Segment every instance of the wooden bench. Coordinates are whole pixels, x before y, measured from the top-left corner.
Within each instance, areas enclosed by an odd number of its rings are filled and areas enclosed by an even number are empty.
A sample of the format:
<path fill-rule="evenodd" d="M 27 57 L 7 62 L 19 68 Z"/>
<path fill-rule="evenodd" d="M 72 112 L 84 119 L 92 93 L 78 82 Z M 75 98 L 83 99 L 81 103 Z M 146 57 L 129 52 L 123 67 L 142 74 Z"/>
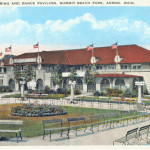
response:
<path fill-rule="evenodd" d="M 145 139 L 148 144 L 148 141 L 149 131 L 150 125 L 145 125 L 147 126 L 143 126 L 140 128 L 138 133 L 139 141 L 144 140 L 145 142 Z M 147 137 L 142 137 L 145 136 Z"/>
<path fill-rule="evenodd" d="M 111 128 L 112 128 L 112 124 L 114 129 L 114 123 L 119 123 L 117 122 L 121 119 L 119 119 L 119 114 L 117 113 L 114 113 L 110 114 L 105 114 L 104 116 L 105 120 L 105 124 L 106 128 L 107 126 Z"/>
<path fill-rule="evenodd" d="M 85 128 L 84 133 L 86 130 L 87 126 L 86 121 L 86 117 L 85 116 L 81 116 L 79 117 L 67 118 L 69 125 L 69 130 L 75 129 L 75 133 L 77 137 L 77 133 L 78 129 Z"/>
<path fill-rule="evenodd" d="M 121 143 L 127 145 L 135 143 L 133 141 L 136 141 L 138 138 L 138 132 L 137 134 L 138 128 L 136 128 L 128 131 L 127 130 L 126 136 L 118 139 L 114 141 L 113 140 L 113 144 L 114 146 L 116 142 L 119 143 Z M 130 143 L 131 141 L 132 140 L 132 143 Z"/>
<path fill-rule="evenodd" d="M 91 133 L 94 133 L 94 127 L 97 128 L 98 133 L 99 131 L 99 125 L 104 124 L 105 124 L 105 120 L 104 115 L 100 114 L 98 115 L 96 115 L 90 116 L 91 122 L 91 129 L 89 129 L 93 132 Z"/>
<path fill-rule="evenodd" d="M 42 120 L 43 128 L 43 140 L 47 131 L 50 132 L 50 140 L 51 142 L 51 137 L 52 131 L 55 132 L 56 131 L 60 131 L 61 135 L 60 134 L 61 138 L 65 130 L 66 131 L 67 131 L 66 135 L 67 135 L 69 139 L 69 127 L 63 127 L 63 124 L 64 120 L 62 119 L 55 119 L 53 120 Z"/>
<path fill-rule="evenodd" d="M 17 120 L 0 120 L 0 133 L 15 133 L 16 134 L 17 142 L 18 144 L 18 140 L 20 137 L 22 141 L 22 136 L 21 132 L 22 134 L 23 121 Z"/>

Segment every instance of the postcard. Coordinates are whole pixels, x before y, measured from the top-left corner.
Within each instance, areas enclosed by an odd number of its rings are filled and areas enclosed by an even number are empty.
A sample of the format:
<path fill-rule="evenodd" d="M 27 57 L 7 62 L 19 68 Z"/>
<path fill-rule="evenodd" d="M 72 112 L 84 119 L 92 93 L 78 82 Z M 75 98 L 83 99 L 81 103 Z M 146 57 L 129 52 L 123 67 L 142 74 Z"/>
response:
<path fill-rule="evenodd" d="M 149 145 L 150 137 L 150 18 L 149 14 L 150 10 L 150 3 L 146 0 L 74 0 L 32 0 L 28 1 L 24 0 L 0 0 L 0 106 L 0 147 L 7 148 L 14 146 L 17 148 L 29 146 L 36 146 L 36 148 L 78 148 L 105 148 L 108 146 L 114 148 L 119 145 L 121 149 L 126 145 L 135 147 Z"/>

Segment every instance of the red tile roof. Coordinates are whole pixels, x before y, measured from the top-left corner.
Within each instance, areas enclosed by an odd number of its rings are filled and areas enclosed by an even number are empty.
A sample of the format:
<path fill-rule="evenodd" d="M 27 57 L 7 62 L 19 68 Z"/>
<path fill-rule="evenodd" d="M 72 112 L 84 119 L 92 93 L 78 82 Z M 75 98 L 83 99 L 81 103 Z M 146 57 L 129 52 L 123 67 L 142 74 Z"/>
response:
<path fill-rule="evenodd" d="M 95 76 L 98 77 L 114 77 L 112 78 L 117 77 L 142 77 L 140 76 L 135 75 L 123 74 L 99 74 Z"/>
<path fill-rule="evenodd" d="M 90 63 L 91 55 L 91 51 L 87 51 L 86 49 L 76 49 L 78 50 L 51 51 L 44 51 L 40 52 L 40 56 L 42 57 L 42 64 L 55 64 L 74 65 L 87 65 L 92 63 Z M 150 51 L 139 46 L 135 45 L 126 45 L 124 46 L 118 46 L 118 52 L 120 57 L 124 59 L 119 63 L 145 63 L 150 62 Z M 94 51 L 95 57 L 99 59 L 96 64 L 115 64 L 114 59 L 116 54 L 116 50 L 115 49 L 111 49 L 111 47 L 96 47 L 98 48 L 94 48 Z M 38 56 L 38 53 L 24 53 L 13 58 L 34 58 Z M 5 65 L 9 65 L 8 62 L 10 61 L 6 60 L 4 63 Z"/>

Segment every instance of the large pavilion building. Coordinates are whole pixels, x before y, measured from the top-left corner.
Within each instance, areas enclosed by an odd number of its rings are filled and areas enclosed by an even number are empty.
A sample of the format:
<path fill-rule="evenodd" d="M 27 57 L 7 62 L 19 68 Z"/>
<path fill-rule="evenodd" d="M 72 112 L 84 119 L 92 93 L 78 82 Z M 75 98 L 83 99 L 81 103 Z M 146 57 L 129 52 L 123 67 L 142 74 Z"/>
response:
<path fill-rule="evenodd" d="M 136 45 L 125 45 L 123 46 L 118 46 L 118 56 L 116 56 L 116 49 L 112 49 L 111 47 L 100 47 L 94 48 L 94 54 L 96 61 L 94 64 L 98 73 L 96 76 L 96 84 L 92 85 L 93 84 L 86 84 L 84 78 L 87 66 L 91 64 L 91 60 L 92 52 L 85 49 L 68 50 L 56 51 L 44 51 L 32 53 L 25 53 L 6 60 L 2 61 L 0 65 L 0 86 L 8 86 L 14 91 L 19 91 L 19 84 L 15 81 L 14 76 L 13 67 L 16 65 L 21 65 L 22 67 L 25 65 L 31 65 L 32 69 L 36 71 L 36 75 L 32 82 L 35 83 L 37 89 L 43 89 L 47 84 L 50 88 L 54 88 L 54 86 L 51 78 L 56 66 L 59 64 L 64 68 L 62 74 L 63 80 L 59 87 L 69 88 L 69 76 L 71 68 L 75 67 L 77 71 L 76 88 L 80 90 L 84 93 L 89 92 L 93 92 L 97 90 L 100 91 L 106 91 L 107 88 L 113 88 L 117 87 L 119 89 L 124 89 L 128 88 L 132 91 L 136 88 L 135 83 L 137 81 L 145 81 L 144 90 L 150 91 L 150 51 L 146 49 Z M 29 88 L 27 84 L 25 88 Z M 120 61 L 116 61 L 117 58 Z"/>

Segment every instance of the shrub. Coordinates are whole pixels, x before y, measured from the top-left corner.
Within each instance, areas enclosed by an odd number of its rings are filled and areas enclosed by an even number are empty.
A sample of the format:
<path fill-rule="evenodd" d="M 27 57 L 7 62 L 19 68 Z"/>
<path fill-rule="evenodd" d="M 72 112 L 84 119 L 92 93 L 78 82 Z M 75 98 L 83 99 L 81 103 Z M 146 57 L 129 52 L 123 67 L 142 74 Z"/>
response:
<path fill-rule="evenodd" d="M 12 90 L 8 87 L 10 86 L 0 86 L 0 92 L 12 92 Z"/>
<path fill-rule="evenodd" d="M 64 94 L 65 93 L 65 89 L 63 88 L 58 88 L 56 92 L 58 93 L 56 94 Z"/>
<path fill-rule="evenodd" d="M 70 91 L 64 88 L 58 88 L 57 90 L 57 94 L 70 94 Z"/>
<path fill-rule="evenodd" d="M 45 86 L 44 91 L 45 94 L 56 94 L 56 91 L 52 89 L 51 90 L 49 86 Z"/>
<path fill-rule="evenodd" d="M 149 95 L 149 94 L 148 90 L 144 90 L 143 93 L 145 95 Z"/>
<path fill-rule="evenodd" d="M 93 93 L 95 97 L 96 96 L 100 96 L 101 95 L 99 91 L 97 91 Z"/>
<path fill-rule="evenodd" d="M 92 94 L 95 96 L 103 96 L 107 95 L 103 92 L 101 92 L 97 91 Z"/>
<path fill-rule="evenodd" d="M 81 91 L 77 89 L 75 89 L 74 94 L 78 95 L 81 94 Z"/>
<path fill-rule="evenodd" d="M 122 95 L 125 97 L 137 97 L 137 92 L 135 91 L 130 91 L 130 89 L 127 89 L 123 91 Z"/>
<path fill-rule="evenodd" d="M 121 96 L 122 92 L 122 91 L 116 88 L 114 89 L 109 89 L 108 87 L 106 94 L 108 96 L 116 97 Z"/>

